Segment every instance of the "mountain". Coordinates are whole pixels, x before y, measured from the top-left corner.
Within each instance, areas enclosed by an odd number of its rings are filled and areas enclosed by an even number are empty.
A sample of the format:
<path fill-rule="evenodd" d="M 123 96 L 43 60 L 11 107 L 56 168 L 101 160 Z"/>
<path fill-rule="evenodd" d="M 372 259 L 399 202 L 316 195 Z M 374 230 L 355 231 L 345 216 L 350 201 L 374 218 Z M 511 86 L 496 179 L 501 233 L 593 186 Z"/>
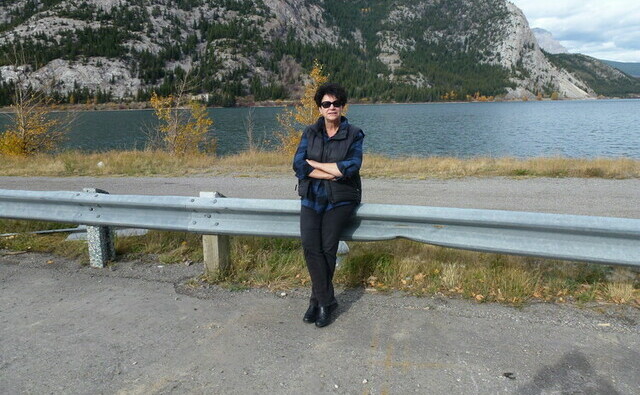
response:
<path fill-rule="evenodd" d="M 577 54 L 561 54 L 551 55 L 548 56 L 552 63 L 558 67 L 570 70 L 572 74 L 584 81 L 600 95 L 608 96 L 640 97 L 640 79 L 631 77 L 617 69 L 612 67 L 600 60 L 585 55 Z"/>
<path fill-rule="evenodd" d="M 600 60 L 603 62 L 633 77 L 640 78 L 640 63 L 636 62 L 621 62 L 606 60 Z"/>
<path fill-rule="evenodd" d="M 568 50 L 558 41 L 553 37 L 552 33 L 544 29 L 540 28 L 533 28 L 532 31 L 541 49 L 551 54 L 568 53 Z"/>
<path fill-rule="evenodd" d="M 128 0 L 0 0 L 0 82 L 0 104 L 6 104 L 14 81 L 50 91 L 61 101 L 147 100 L 153 89 L 160 94 L 169 94 L 179 78 L 189 72 L 192 93 L 208 98 L 210 104 L 233 105 L 238 98 L 250 96 L 257 100 L 298 97 L 314 60 L 318 58 L 334 81 L 344 84 L 352 97 L 365 101 L 440 101 L 444 94 L 453 99 L 462 99 L 477 92 L 483 95 L 519 98 L 556 92 L 563 98 L 587 98 L 603 94 L 541 50 L 522 12 L 507 0 Z"/>
<path fill-rule="evenodd" d="M 561 54 L 565 54 L 569 52 L 560 42 L 555 39 L 550 31 L 538 28 L 531 29 L 541 49 L 546 52 L 553 55 Z M 600 62 L 617 69 L 633 77 L 640 78 L 640 63 L 633 63 L 617 62 L 610 60 L 597 59 Z M 594 62 L 596 59 L 592 59 L 587 63 L 591 63 L 591 65 L 586 65 L 582 62 L 582 67 L 586 66 L 591 68 L 591 71 L 595 71 L 599 68 L 602 73 L 603 66 Z M 617 80 L 618 74 L 609 70 L 607 70 L 605 78 Z M 571 65 L 565 62 L 565 65 L 575 72 Z"/>

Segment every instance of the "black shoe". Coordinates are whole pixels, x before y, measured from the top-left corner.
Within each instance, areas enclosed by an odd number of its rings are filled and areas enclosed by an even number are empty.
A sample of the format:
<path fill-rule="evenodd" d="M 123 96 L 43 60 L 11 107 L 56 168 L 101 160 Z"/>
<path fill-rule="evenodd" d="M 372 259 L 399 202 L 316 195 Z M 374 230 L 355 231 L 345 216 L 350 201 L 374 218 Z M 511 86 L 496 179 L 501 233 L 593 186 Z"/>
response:
<path fill-rule="evenodd" d="M 318 309 L 318 314 L 315 323 L 316 327 L 323 327 L 329 325 L 331 322 L 331 314 L 334 309 L 337 305 L 333 305 L 320 307 Z"/>
<path fill-rule="evenodd" d="M 304 322 L 308 323 L 312 323 L 316 322 L 317 317 L 319 308 L 316 305 L 310 304 L 307 310 L 304 315 L 303 320 Z"/>

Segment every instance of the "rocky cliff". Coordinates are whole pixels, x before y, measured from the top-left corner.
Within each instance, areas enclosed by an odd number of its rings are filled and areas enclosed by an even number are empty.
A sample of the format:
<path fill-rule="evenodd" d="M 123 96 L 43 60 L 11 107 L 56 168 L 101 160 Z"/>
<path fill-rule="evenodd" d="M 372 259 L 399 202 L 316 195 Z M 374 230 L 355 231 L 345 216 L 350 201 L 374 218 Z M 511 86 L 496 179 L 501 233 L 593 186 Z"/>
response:
<path fill-rule="evenodd" d="M 533 28 L 532 31 L 541 49 L 551 54 L 568 53 L 568 50 L 558 41 L 554 38 L 552 33 L 544 29 L 538 28 Z"/>

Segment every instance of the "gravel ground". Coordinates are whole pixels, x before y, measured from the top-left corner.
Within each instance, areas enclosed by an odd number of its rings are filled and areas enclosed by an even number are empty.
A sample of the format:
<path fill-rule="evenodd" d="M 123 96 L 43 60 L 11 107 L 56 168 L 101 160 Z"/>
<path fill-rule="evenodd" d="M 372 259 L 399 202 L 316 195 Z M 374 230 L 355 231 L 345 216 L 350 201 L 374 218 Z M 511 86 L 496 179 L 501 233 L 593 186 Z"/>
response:
<path fill-rule="evenodd" d="M 5 255 L 0 250 L 0 393 L 121 393 L 125 394 L 210 393 L 356 393 L 428 393 L 432 394 L 471 393 L 515 393 L 520 394 L 569 393 L 636 394 L 640 392 L 640 309 L 607 305 L 577 306 L 540 303 L 518 308 L 437 297 L 415 298 L 398 293 L 378 294 L 359 289 L 337 290 L 340 305 L 335 323 L 320 329 L 302 322 L 308 290 L 304 288 L 283 293 L 257 289 L 236 292 L 200 283 L 196 278 L 203 269 L 200 265 L 163 265 L 151 262 L 118 262 L 106 269 L 95 269 L 46 254 Z"/>

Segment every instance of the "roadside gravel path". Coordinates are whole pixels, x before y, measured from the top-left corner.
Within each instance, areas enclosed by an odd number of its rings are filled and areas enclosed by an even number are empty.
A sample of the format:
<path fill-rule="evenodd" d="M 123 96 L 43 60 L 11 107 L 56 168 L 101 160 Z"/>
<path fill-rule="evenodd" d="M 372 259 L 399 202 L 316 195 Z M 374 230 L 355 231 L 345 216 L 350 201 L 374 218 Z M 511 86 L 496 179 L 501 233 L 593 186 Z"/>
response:
<path fill-rule="evenodd" d="M 363 181 L 364 194 L 363 201 L 369 203 L 403 204 L 433 206 L 542 212 L 636 218 L 640 218 L 640 179 L 611 180 L 607 179 L 549 178 L 514 179 L 506 178 L 465 178 L 445 180 L 436 179 L 419 180 L 369 179 Z M 116 194 L 141 194 L 197 196 L 200 191 L 217 191 L 229 197 L 251 198 L 298 199 L 294 187 L 296 183 L 293 177 L 256 178 L 242 177 L 111 177 L 107 178 L 79 177 L 50 178 L 46 177 L 0 177 L 0 189 L 51 190 L 80 190 L 85 187 L 100 188 Z"/>
<path fill-rule="evenodd" d="M 0 393 L 219 394 L 301 394 L 305 393 L 374 394 L 640 394 L 640 310 L 628 307 L 599 305 L 588 307 L 539 303 L 519 308 L 436 297 L 417 298 L 398 293 L 377 294 L 358 289 L 337 291 L 340 304 L 335 323 L 321 330 L 302 322 L 309 289 L 278 292 L 256 289 L 234 292 L 188 280 L 204 270 L 200 264 L 190 266 L 118 261 L 107 269 L 95 269 L 46 254 L 3 255 L 0 249 Z"/>

